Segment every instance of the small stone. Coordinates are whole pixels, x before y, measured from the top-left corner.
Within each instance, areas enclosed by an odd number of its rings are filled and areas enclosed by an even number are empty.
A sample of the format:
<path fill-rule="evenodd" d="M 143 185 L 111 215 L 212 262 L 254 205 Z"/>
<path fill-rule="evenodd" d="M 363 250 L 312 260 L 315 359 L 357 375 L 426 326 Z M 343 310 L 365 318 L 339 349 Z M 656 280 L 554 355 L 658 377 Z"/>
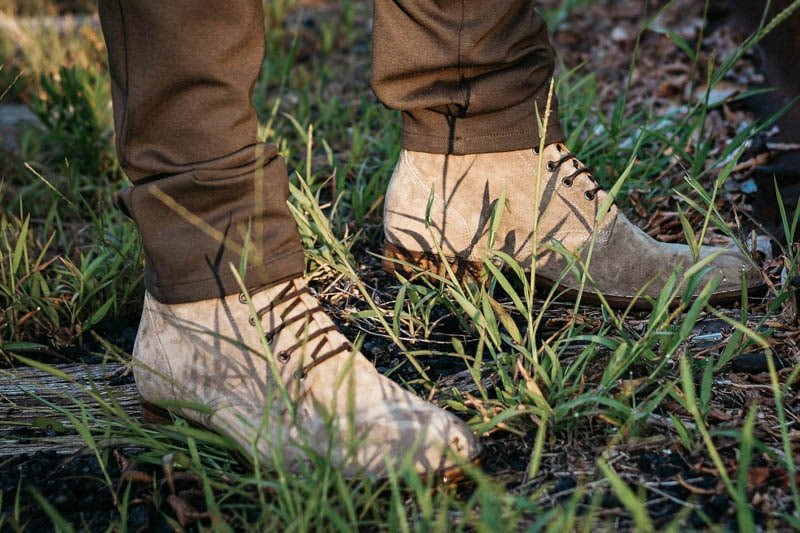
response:
<path fill-rule="evenodd" d="M 769 371 L 767 356 L 764 352 L 756 352 L 758 353 L 744 354 L 733 359 L 732 363 L 733 371 L 751 374 L 757 374 Z M 776 369 L 781 369 L 785 366 L 782 360 L 776 357 L 773 358 Z"/>
<path fill-rule="evenodd" d="M 611 33 L 611 40 L 615 42 L 622 42 L 628 40 L 629 38 L 628 32 L 623 28 L 618 26 L 613 29 Z"/>
<path fill-rule="evenodd" d="M 20 140 L 23 132 L 27 129 L 41 125 L 39 120 L 27 106 L 20 104 L 0 104 L 0 150 L 13 154 L 18 154 L 20 147 Z"/>

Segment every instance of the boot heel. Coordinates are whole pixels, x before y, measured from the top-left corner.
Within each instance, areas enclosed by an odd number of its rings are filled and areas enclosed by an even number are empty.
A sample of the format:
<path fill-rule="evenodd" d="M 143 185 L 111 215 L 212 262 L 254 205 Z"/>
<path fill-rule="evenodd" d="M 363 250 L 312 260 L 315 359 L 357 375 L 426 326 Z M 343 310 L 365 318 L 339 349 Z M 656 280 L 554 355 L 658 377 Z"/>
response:
<path fill-rule="evenodd" d="M 438 255 L 429 253 L 409 251 L 385 241 L 382 265 L 384 270 L 390 274 L 399 273 L 406 277 L 418 276 L 420 271 L 435 276 L 444 277 L 448 276 L 448 270 L 446 266 Z M 448 265 L 460 282 L 470 278 L 480 280 L 484 269 L 482 264 L 459 258 L 448 258 Z"/>
<path fill-rule="evenodd" d="M 382 266 L 384 271 L 391 274 L 400 273 L 406 277 L 414 273 L 402 262 L 406 262 L 412 264 L 419 264 L 417 256 L 422 255 L 417 253 L 407 251 L 387 242 L 388 243 L 384 243 Z"/>
<path fill-rule="evenodd" d="M 152 404 L 140 399 L 141 419 L 143 423 L 155 425 L 166 425 L 172 423 L 172 419 L 168 411 L 165 410 Z"/>

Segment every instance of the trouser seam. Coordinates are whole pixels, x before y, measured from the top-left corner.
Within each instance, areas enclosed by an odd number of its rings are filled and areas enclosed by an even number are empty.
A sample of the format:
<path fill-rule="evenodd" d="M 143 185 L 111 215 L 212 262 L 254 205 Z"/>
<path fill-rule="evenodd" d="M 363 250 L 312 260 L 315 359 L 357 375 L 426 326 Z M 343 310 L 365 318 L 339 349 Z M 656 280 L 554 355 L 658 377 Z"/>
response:
<path fill-rule="evenodd" d="M 125 10 L 122 0 L 117 0 L 121 22 L 121 29 L 123 54 L 125 77 L 123 86 L 121 89 L 123 100 L 123 104 L 122 123 L 119 128 L 120 136 L 117 141 L 117 150 L 121 166 L 130 166 L 126 151 L 124 148 L 127 144 L 127 140 L 130 136 L 131 125 L 132 121 L 130 117 L 131 108 L 128 104 L 129 98 L 129 91 L 131 83 L 131 76 L 128 32 L 129 26 L 126 22 Z"/>
<path fill-rule="evenodd" d="M 463 71 L 462 51 L 463 43 L 463 34 L 465 11 L 465 0 L 461 0 L 461 15 L 459 25 L 458 42 L 457 51 L 458 55 L 457 60 L 457 68 L 459 79 L 459 89 L 461 93 L 463 109 L 467 112 L 467 106 L 469 105 L 468 90 L 465 93 L 465 84 L 468 83 L 465 79 Z"/>

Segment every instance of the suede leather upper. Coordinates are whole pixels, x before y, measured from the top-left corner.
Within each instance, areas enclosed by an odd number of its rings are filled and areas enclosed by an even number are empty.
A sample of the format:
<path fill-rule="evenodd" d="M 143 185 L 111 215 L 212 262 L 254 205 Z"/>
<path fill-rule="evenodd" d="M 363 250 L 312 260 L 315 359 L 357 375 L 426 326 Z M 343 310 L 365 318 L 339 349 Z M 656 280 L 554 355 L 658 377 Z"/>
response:
<path fill-rule="evenodd" d="M 386 474 L 387 463 L 397 467 L 406 456 L 418 471 L 428 473 L 453 467 L 458 459 L 473 459 L 479 449 L 468 427 L 460 419 L 415 396 L 381 374 L 338 332 L 312 296 L 306 293 L 269 308 L 286 283 L 257 293 L 251 300 L 256 309 L 271 309 L 260 318 L 271 349 L 264 349 L 259 332 L 250 322 L 250 309 L 237 295 L 187 304 L 164 305 L 147 294 L 134 352 L 134 373 L 142 398 L 149 403 L 181 402 L 171 408 L 185 417 L 229 435 L 246 450 L 255 449 L 265 465 L 282 461 L 288 470 L 296 472 L 309 460 L 308 451 L 327 457 L 349 476 Z M 314 359 L 332 351 L 337 354 L 314 366 Z M 293 280 L 290 288 L 303 288 L 300 280 Z"/>
<path fill-rule="evenodd" d="M 561 286 L 575 291 L 580 285 L 579 278 L 569 272 L 561 278 L 568 261 L 552 246 L 555 241 L 590 265 L 588 271 L 593 283 L 584 288 L 589 293 L 600 293 L 611 298 L 629 300 L 642 290 L 642 295 L 656 297 L 673 271 L 688 268 L 695 263 L 688 245 L 664 243 L 654 240 L 629 221 L 613 204 L 600 222 L 596 223 L 598 210 L 607 196 L 562 144 L 550 144 L 540 158 L 533 149 L 510 152 L 452 156 L 403 151 L 389 186 L 385 204 L 385 234 L 387 243 L 411 253 L 438 254 L 439 249 L 448 257 L 479 263 L 499 250 L 511 255 L 528 270 L 536 241 L 535 273 L 538 281 L 552 282 L 558 279 Z M 701 249 L 700 259 L 719 252 L 706 279 L 716 275 L 722 280 L 715 294 L 719 297 L 734 297 L 740 293 L 742 272 L 749 288 L 761 285 L 761 276 L 750 260 L 738 251 L 706 246 Z M 494 234 L 494 246 L 490 246 L 492 214 L 504 193 L 506 200 L 501 219 Z"/>

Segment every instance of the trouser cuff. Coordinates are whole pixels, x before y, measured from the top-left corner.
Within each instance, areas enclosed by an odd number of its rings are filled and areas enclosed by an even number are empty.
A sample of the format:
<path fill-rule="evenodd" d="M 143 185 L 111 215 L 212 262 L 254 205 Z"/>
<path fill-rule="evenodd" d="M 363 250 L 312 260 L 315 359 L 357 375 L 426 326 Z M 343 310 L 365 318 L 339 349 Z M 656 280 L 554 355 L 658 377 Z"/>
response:
<path fill-rule="evenodd" d="M 402 147 L 407 150 L 428 153 L 461 155 L 511 151 L 539 147 L 542 134 L 545 134 L 545 145 L 564 141 L 565 137 L 557 116 L 557 109 L 552 110 L 550 123 L 541 132 L 535 111 L 525 113 L 514 108 L 487 116 L 478 116 L 459 118 L 424 109 L 411 111 L 403 113 L 403 128 Z"/>
<path fill-rule="evenodd" d="M 145 286 L 148 292 L 160 302 L 172 304 L 197 301 L 223 297 L 230 294 L 241 292 L 240 286 L 230 268 L 224 268 L 213 272 L 211 277 L 187 282 L 178 282 L 168 285 L 160 283 L 155 270 L 149 261 L 145 267 Z M 244 285 L 249 289 L 277 284 L 304 276 L 305 263 L 303 248 L 288 253 L 287 255 L 269 260 L 260 265 L 249 267 L 245 270 L 242 279 Z"/>

